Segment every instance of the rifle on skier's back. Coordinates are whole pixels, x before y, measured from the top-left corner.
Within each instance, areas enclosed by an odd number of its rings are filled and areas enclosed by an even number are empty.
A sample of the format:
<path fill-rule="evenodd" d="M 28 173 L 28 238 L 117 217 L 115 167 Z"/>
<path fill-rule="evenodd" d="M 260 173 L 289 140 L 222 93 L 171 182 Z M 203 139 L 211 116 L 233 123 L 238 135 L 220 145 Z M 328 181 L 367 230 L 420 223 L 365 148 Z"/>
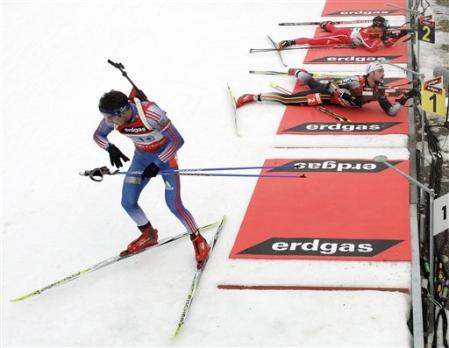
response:
<path fill-rule="evenodd" d="M 142 101 L 148 101 L 148 99 L 144 92 L 135 85 L 133 81 L 129 78 L 127 72 L 123 69 L 125 69 L 124 65 L 121 63 L 116 63 L 109 59 L 106 61 L 114 67 L 121 71 L 122 75 L 130 82 L 133 87 L 133 89 L 130 94 L 130 99 L 131 99 L 135 96 L 136 96 Z"/>

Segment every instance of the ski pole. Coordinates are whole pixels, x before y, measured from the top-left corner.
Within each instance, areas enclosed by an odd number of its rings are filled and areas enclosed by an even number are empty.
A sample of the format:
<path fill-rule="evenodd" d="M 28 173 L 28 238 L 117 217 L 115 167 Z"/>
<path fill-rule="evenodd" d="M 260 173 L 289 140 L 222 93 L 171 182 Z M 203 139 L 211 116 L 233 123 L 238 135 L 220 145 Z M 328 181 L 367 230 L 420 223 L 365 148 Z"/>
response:
<path fill-rule="evenodd" d="M 292 168 L 296 168 L 293 166 L 247 166 L 245 167 L 228 167 L 206 168 L 185 169 L 167 170 L 163 170 L 159 172 L 164 173 L 171 173 L 169 172 L 176 173 L 194 172 L 213 171 L 218 171 L 237 170 L 241 170 L 262 169 L 280 169 L 284 168 L 287 169 Z"/>
<path fill-rule="evenodd" d="M 210 173 L 204 173 L 204 171 L 225 170 L 257 169 L 276 169 L 283 168 L 282 166 L 266 166 L 264 167 L 252 167 L 218 168 L 187 169 L 175 170 L 168 170 L 159 172 L 160 175 L 172 175 L 176 174 L 190 176 L 205 176 L 228 177 L 256 177 L 279 178 L 305 178 L 305 174 L 297 175 L 283 175 L 261 174 L 232 174 Z M 122 175 L 139 176 L 144 172 L 140 171 L 122 171 L 116 170 L 112 172 L 105 165 L 104 167 L 96 168 L 78 173 L 82 176 L 87 176 L 94 181 L 101 182 L 105 175 Z M 285 166 L 284 168 L 296 168 L 293 166 Z"/>
<path fill-rule="evenodd" d="M 162 170 L 158 173 L 174 173 L 191 172 L 214 171 L 240 170 L 263 169 L 288 169 L 297 168 L 293 165 L 286 166 L 282 165 L 277 166 L 253 166 L 231 167 L 224 167 L 202 168 L 194 168 L 180 169 L 166 170 Z M 90 172 L 95 172 L 100 171 L 104 174 L 108 174 L 111 175 L 116 174 L 125 173 L 125 172 L 119 171 L 118 170 L 111 172 L 108 167 L 104 166 L 104 167 L 95 168 L 92 170 L 86 170 L 87 174 L 80 174 L 83 175 L 89 175 Z M 139 171 L 130 172 L 126 172 L 127 173 L 134 174 L 141 174 L 141 172 Z"/>
<path fill-rule="evenodd" d="M 211 173 L 201 173 L 203 172 L 197 173 L 186 173 L 180 172 L 182 173 L 164 173 L 161 175 L 171 175 L 176 174 L 188 176 L 197 176 L 230 177 L 252 177 L 273 178 L 305 178 L 305 174 L 297 175 L 281 175 L 259 174 L 233 174 Z"/>
<path fill-rule="evenodd" d="M 290 50 L 305 49 L 334 49 L 353 48 L 357 48 L 353 45 L 321 45 L 317 46 L 312 46 L 294 47 L 274 48 L 251 48 L 248 53 L 259 53 L 263 52 L 280 51 Z"/>
<path fill-rule="evenodd" d="M 126 71 L 124 70 L 125 68 L 122 63 L 116 63 L 109 59 L 106 61 L 114 67 L 121 71 L 122 75 L 129 81 L 136 91 L 138 96 L 140 100 L 144 101 L 148 101 L 148 99 L 144 92 L 135 85 L 134 83 L 129 77 Z"/>

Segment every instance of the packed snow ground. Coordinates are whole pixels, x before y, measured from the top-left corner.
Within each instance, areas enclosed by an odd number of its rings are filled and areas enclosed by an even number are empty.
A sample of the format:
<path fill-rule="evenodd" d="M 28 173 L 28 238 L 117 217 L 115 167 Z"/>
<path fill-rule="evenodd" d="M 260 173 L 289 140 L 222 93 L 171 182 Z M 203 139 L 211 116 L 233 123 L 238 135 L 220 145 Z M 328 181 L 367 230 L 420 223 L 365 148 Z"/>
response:
<path fill-rule="evenodd" d="M 242 137 L 235 136 L 226 82 L 230 83 L 236 93 L 269 91 L 269 78 L 249 75 L 248 70 L 283 70 L 275 54 L 249 55 L 248 48 L 268 47 L 267 32 L 280 40 L 298 34 L 312 36 L 313 27 L 286 30 L 277 26 L 277 22 L 319 20 L 324 1 L 117 1 L 1 1 L 1 75 L 4 82 L 1 97 L 3 127 L 1 180 L 2 186 L 2 346 L 209 346 L 234 345 L 281 346 L 409 346 L 411 337 L 406 326 L 410 301 L 408 294 L 381 292 L 243 291 L 218 290 L 216 284 L 237 281 L 248 284 L 267 283 L 312 285 L 409 286 L 409 263 L 229 260 L 228 256 L 257 179 L 182 177 L 183 201 L 201 226 L 227 214 L 228 221 L 206 270 L 183 332 L 175 341 L 172 336 L 181 313 L 194 270 L 193 248 L 187 239 L 135 257 L 20 303 L 11 304 L 7 300 L 45 285 L 115 254 L 138 234 L 135 226 L 120 206 L 122 177 L 108 177 L 100 184 L 79 176 L 78 171 L 109 164 L 108 155 L 93 142 L 92 134 L 101 118 L 97 110 L 98 100 L 102 93 L 111 89 L 129 90 L 129 83 L 105 61 L 109 58 L 123 63 L 131 78 L 166 111 L 187 142 L 178 153 L 181 168 L 259 165 L 267 158 L 369 158 L 385 153 L 390 159 L 407 159 L 406 147 L 371 142 L 355 137 L 349 148 L 276 149 L 274 135 L 283 112 L 282 105 L 252 106 L 242 110 L 239 121 Z M 162 182 L 158 177 L 142 193 L 141 203 L 162 238 L 184 229 L 165 206 Z M 109 137 L 127 155 L 132 155 L 132 144 L 117 133 Z M 285 57 L 291 66 L 301 61 L 303 52 Z M 402 139 L 392 139 L 392 143 L 401 145 Z"/>

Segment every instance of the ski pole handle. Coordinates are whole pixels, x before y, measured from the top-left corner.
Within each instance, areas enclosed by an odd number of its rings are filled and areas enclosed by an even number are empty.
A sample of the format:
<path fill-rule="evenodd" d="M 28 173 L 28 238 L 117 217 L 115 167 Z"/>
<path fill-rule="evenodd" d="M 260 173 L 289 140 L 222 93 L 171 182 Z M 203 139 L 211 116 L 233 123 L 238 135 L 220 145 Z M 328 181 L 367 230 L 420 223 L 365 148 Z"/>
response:
<path fill-rule="evenodd" d="M 96 182 L 101 182 L 103 179 L 104 175 L 112 175 L 117 174 L 119 173 L 118 169 L 112 172 L 111 172 L 109 168 L 105 166 L 101 167 L 95 168 L 91 170 L 86 170 L 83 172 L 78 173 L 83 176 L 87 176 L 92 180 Z"/>

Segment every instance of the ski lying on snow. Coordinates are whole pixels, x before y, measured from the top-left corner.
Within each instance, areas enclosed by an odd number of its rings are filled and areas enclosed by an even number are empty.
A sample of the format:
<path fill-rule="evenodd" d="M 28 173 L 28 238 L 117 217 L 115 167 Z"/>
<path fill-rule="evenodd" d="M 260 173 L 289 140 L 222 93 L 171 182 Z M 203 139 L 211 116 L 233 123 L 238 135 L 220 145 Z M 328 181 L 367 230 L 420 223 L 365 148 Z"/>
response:
<path fill-rule="evenodd" d="M 87 273 L 90 273 L 110 265 L 141 253 L 170 243 L 189 235 L 189 232 L 185 231 L 185 232 L 178 234 L 174 236 L 165 238 L 160 240 L 158 244 L 149 247 L 135 253 L 131 253 L 121 256 L 120 254 L 106 259 L 96 264 L 81 270 L 64 278 L 50 284 L 25 295 L 10 300 L 10 302 L 18 302 L 24 300 L 33 296 L 38 295 L 45 291 L 50 289 L 64 284 L 70 281 L 74 280 Z M 203 226 L 198 229 L 201 231 L 205 231 L 217 226 L 220 222 L 215 222 L 210 224 Z"/>
<path fill-rule="evenodd" d="M 282 54 L 280 50 L 279 51 L 279 47 L 275 41 L 268 35 L 267 36 L 267 37 L 274 47 L 275 48 L 278 55 L 283 66 L 288 67 L 288 65 L 284 62 Z"/>
<path fill-rule="evenodd" d="M 253 53 L 268 52 L 277 51 L 278 53 L 281 57 L 282 58 L 280 50 L 281 51 L 293 50 L 306 49 L 343 49 L 352 48 L 350 49 L 356 48 L 354 45 L 350 44 L 345 44 L 323 45 L 317 45 L 317 46 L 305 44 L 306 45 L 295 45 L 295 47 L 285 47 L 281 48 L 276 44 L 275 43 L 275 48 L 250 48 L 249 53 Z M 286 66 L 287 67 L 288 66 L 284 64 L 284 66 Z"/>
<path fill-rule="evenodd" d="M 324 21 L 312 21 L 310 22 L 286 22 L 278 23 L 279 26 L 292 26 L 311 25 L 318 25 Z M 334 24 L 350 24 L 367 23 L 371 23 L 373 19 L 367 19 L 365 20 L 349 20 L 337 21 L 333 21 Z"/>
<path fill-rule="evenodd" d="M 354 73 L 350 72 L 341 72 L 337 73 L 331 72 L 326 72 L 322 71 L 324 72 L 309 72 L 315 79 L 319 80 L 323 79 L 327 80 L 331 79 L 336 80 L 345 78 L 349 76 L 354 75 Z M 267 75 L 282 75 L 289 76 L 288 71 L 283 72 L 279 71 L 270 71 L 254 70 L 250 70 L 249 72 L 250 74 Z"/>
<path fill-rule="evenodd" d="M 229 83 L 227 83 L 227 87 L 230 97 L 233 109 L 234 122 L 235 130 L 237 136 L 240 136 L 238 128 L 237 113 L 236 99 L 235 98 L 229 85 Z"/>
<path fill-rule="evenodd" d="M 222 229 L 225 222 L 226 216 L 224 216 L 221 221 L 218 227 L 210 244 L 210 249 L 208 258 L 204 262 L 201 268 L 197 269 L 194 275 L 193 280 L 189 289 L 185 305 L 176 329 L 174 336 L 178 336 L 184 324 L 192 303 L 197 289 L 200 281 L 201 276 L 205 268 L 211 254 L 213 250 L 219 235 Z"/>

